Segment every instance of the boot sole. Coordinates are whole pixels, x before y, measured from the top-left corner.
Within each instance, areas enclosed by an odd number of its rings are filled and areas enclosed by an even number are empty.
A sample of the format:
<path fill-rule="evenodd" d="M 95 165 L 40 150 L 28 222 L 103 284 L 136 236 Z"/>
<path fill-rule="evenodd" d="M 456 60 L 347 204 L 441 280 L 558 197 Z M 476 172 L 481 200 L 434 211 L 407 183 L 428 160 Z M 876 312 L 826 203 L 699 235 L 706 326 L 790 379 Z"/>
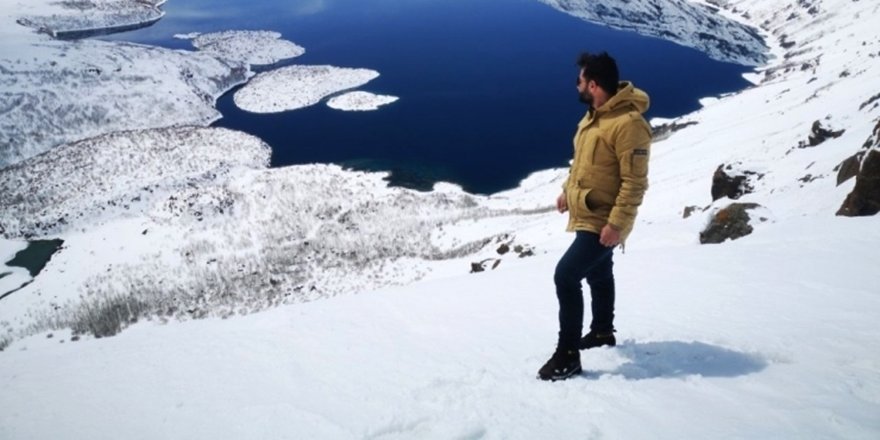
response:
<path fill-rule="evenodd" d="M 564 375 L 555 376 L 543 377 L 539 374 L 537 377 L 538 379 L 546 381 L 552 381 L 554 382 L 560 380 L 564 380 L 572 377 L 573 376 L 582 372 L 582 367 L 579 367 Z"/>

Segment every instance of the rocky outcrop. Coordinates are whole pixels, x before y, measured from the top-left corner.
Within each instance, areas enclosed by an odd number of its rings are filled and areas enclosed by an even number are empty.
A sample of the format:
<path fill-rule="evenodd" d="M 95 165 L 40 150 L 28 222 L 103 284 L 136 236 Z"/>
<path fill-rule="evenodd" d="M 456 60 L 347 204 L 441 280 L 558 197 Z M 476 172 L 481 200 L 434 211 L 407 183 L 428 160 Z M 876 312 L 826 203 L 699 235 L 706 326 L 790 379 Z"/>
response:
<path fill-rule="evenodd" d="M 880 212 L 880 151 L 876 150 L 870 150 L 862 162 L 861 169 L 856 177 L 856 184 L 854 189 L 846 198 L 836 215 L 845 216 L 871 216 Z"/>
<path fill-rule="evenodd" d="M 838 185 L 856 176 L 856 184 L 851 193 L 847 196 L 837 214 L 843 216 L 871 216 L 880 212 L 880 120 L 878 120 L 871 134 L 857 153 L 841 162 L 836 169 L 838 170 Z"/>
<path fill-rule="evenodd" d="M 845 130 L 844 129 L 838 130 L 832 130 L 834 129 L 824 127 L 822 123 L 818 120 L 815 120 L 811 127 L 811 133 L 809 136 L 807 141 L 801 141 L 798 146 L 798 148 L 806 148 L 818 146 L 829 139 L 837 138 L 844 134 Z"/>
<path fill-rule="evenodd" d="M 760 205 L 753 203 L 733 203 L 715 214 L 707 227 L 700 234 L 700 244 L 715 244 L 722 243 L 728 239 L 733 240 L 746 236 L 753 232 L 753 228 L 750 223 L 751 219 L 747 211 L 760 207 Z"/>
<path fill-rule="evenodd" d="M 750 193 L 754 191 L 754 180 L 758 180 L 762 178 L 764 174 L 753 171 L 745 170 L 735 167 L 731 164 L 726 165 L 722 164 L 716 170 L 713 177 L 711 192 L 713 201 L 726 197 L 735 200 L 746 194 Z"/>
<path fill-rule="evenodd" d="M 849 157 L 840 163 L 834 170 L 838 172 L 837 179 L 837 185 L 839 185 L 858 175 L 860 168 L 861 162 L 865 154 L 864 152 L 859 152 Z"/>
<path fill-rule="evenodd" d="M 652 142 L 656 143 L 666 139 L 676 132 L 689 126 L 699 124 L 695 121 L 689 121 L 685 122 L 672 122 L 652 127 Z"/>

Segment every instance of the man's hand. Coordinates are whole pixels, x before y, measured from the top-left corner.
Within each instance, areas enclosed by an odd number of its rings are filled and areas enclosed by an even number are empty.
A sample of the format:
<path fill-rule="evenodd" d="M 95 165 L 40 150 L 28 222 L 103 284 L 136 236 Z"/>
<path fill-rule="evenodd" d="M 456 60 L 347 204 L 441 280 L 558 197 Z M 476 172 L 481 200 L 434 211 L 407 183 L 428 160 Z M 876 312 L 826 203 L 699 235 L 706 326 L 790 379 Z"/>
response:
<path fill-rule="evenodd" d="M 615 246 L 619 244 L 620 238 L 620 232 L 609 224 L 606 224 L 601 231 L 600 236 L 600 243 L 607 247 L 611 247 Z"/>
<path fill-rule="evenodd" d="M 565 193 L 564 192 L 557 198 L 556 205 L 557 209 L 559 213 L 563 213 L 567 211 L 568 211 L 567 201 Z"/>

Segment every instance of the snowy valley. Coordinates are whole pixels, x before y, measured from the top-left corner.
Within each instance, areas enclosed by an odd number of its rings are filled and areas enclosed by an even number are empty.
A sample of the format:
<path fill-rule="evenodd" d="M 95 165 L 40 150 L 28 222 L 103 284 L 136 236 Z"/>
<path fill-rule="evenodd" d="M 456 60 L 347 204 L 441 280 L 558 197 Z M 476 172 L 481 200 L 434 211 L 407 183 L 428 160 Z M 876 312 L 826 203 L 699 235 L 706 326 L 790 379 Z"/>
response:
<path fill-rule="evenodd" d="M 269 168 L 269 145 L 249 134 L 207 126 L 219 117 L 214 101 L 237 84 L 249 83 L 235 94 L 254 111 L 280 111 L 310 105 L 378 111 L 398 98 L 361 91 L 380 71 L 294 65 L 255 74 L 252 67 L 297 57 L 307 50 L 269 31 L 186 36 L 198 51 L 178 51 L 118 42 L 54 39 L 48 34 L 104 26 L 131 25 L 161 18 L 160 5 L 106 0 L 87 2 L 103 13 L 74 21 L 58 2 L 0 0 L 0 256 L 7 262 L 32 239 L 63 239 L 63 245 L 36 277 L 20 267 L 0 265 L 0 438 L 501 438 L 812 438 L 875 439 L 880 433 L 880 289 L 876 281 L 880 162 L 880 3 L 864 0 L 747 0 L 606 2 L 615 7 L 596 7 L 592 2 L 540 0 L 570 15 L 695 47 L 717 58 L 757 66 L 745 91 L 703 99 L 703 109 L 674 120 L 655 120 L 648 194 L 624 253 L 616 252 L 619 347 L 582 352 L 584 375 L 556 384 L 534 380 L 534 374 L 554 349 L 557 322 L 552 273 L 571 238 L 553 204 L 568 170 L 535 172 L 515 189 L 487 196 L 468 194 L 455 185 L 439 182 L 430 193 L 386 186 L 385 176 L 321 164 Z M 708 244 L 713 221 L 721 231 L 720 244 Z M 112 425 L 103 418 L 108 407 L 117 414 Z"/>

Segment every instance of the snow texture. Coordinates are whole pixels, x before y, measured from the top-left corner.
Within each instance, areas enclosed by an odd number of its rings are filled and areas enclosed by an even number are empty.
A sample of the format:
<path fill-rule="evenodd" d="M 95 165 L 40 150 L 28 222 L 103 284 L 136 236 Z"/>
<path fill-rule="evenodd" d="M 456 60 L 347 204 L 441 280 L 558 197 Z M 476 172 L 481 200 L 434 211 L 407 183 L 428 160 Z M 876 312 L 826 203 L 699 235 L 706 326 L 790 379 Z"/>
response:
<path fill-rule="evenodd" d="M 0 0 L 0 126 L 0 167 L 19 162 L 61 144 L 122 130 L 151 128 L 175 125 L 207 125 L 221 116 L 214 106 L 216 98 L 237 84 L 244 82 L 251 74 L 246 65 L 218 59 L 208 55 L 119 42 L 84 40 L 75 43 L 53 40 L 48 36 L 34 33 L 14 22 L 20 15 L 17 7 L 50 17 L 59 10 L 64 11 L 63 4 L 44 1 L 28 2 L 26 7 L 13 0 Z"/>
<path fill-rule="evenodd" d="M 272 113 L 299 109 L 316 104 L 329 95 L 345 90 L 358 87 L 379 76 L 378 72 L 368 69 L 344 68 L 325 65 L 313 66 L 296 65 L 284 67 L 259 74 L 246 85 L 235 93 L 234 98 L 236 105 L 244 110 L 256 113 Z"/>
<path fill-rule="evenodd" d="M 50 14 L 44 14 L 30 15 L 26 13 L 20 16 L 17 21 L 21 25 L 27 26 L 48 34 L 55 38 L 72 39 L 124 31 L 151 25 L 163 17 L 165 13 L 158 8 L 166 0 L 65 0 L 54 3 L 55 7 Z M 45 2 L 35 2 L 37 7 L 42 6 Z"/>
<path fill-rule="evenodd" d="M 833 216 L 855 182 L 836 183 L 836 165 L 868 145 L 880 116 L 876 95 L 880 85 L 880 4 L 861 0 L 714 0 L 722 14 L 761 27 L 772 59 L 749 77 L 754 86 L 737 93 L 703 100 L 702 110 L 664 123 L 679 127 L 652 146 L 650 186 L 625 253 L 615 253 L 618 347 L 582 352 L 585 373 L 567 382 L 543 383 L 533 378 L 556 344 L 557 307 L 552 278 L 555 264 L 572 240 L 553 204 L 568 170 L 534 172 L 517 189 L 480 197 L 443 182 L 427 193 L 387 187 L 382 174 L 353 172 L 328 164 L 266 169 L 264 145 L 251 137 L 217 129 L 132 130 L 75 144 L 102 159 L 92 164 L 69 146 L 0 171 L 0 181 L 16 198 L 2 203 L 1 258 L 15 253 L 28 231 L 36 238 L 62 238 L 66 244 L 31 283 L 0 301 L 0 438 L 422 438 L 781 438 L 877 439 L 880 434 L 880 333 L 875 322 L 880 310 L 875 267 L 880 217 L 849 218 Z M 762 205 L 753 234 L 717 245 L 699 245 L 699 234 L 713 213 L 732 200 L 711 200 L 712 175 L 721 163 L 764 175 L 738 202 Z M 90 337 L 89 318 L 96 315 L 123 317 L 118 336 Z M 798 148 L 811 134 L 815 121 L 845 132 L 812 148 Z M 534 249 L 532 258 L 497 251 L 501 245 Z M 113 408 L 118 416 L 110 427 L 94 408 Z M 470 274 L 471 262 L 494 261 L 485 272 Z M 180 164 L 181 149 L 192 151 L 194 164 Z M 53 223 L 47 230 L 14 211 Z M 81 184 L 95 194 L 72 191 Z"/>
<path fill-rule="evenodd" d="M 305 53 L 305 49 L 292 42 L 281 39 L 281 33 L 269 31 L 223 31 L 225 32 L 207 33 L 193 36 L 192 41 L 194 46 L 202 52 L 213 56 L 251 65 L 266 65 L 273 64 L 281 60 L 298 57 Z"/>
<path fill-rule="evenodd" d="M 633 31 L 643 35 L 665 39 L 704 52 L 714 59 L 746 65 L 760 65 L 767 61 L 766 54 L 767 49 L 758 31 L 754 28 L 720 14 L 717 8 L 705 3 L 682 0 L 621 0 L 607 1 L 577 0 L 539 0 L 551 7 L 590 22 L 624 30 Z"/>
<path fill-rule="evenodd" d="M 367 111 L 376 110 L 380 107 L 397 101 L 399 98 L 395 96 L 385 95 L 379 95 L 367 92 L 359 91 L 354 91 L 334 97 L 328 100 L 327 105 L 332 108 L 345 111 Z"/>

